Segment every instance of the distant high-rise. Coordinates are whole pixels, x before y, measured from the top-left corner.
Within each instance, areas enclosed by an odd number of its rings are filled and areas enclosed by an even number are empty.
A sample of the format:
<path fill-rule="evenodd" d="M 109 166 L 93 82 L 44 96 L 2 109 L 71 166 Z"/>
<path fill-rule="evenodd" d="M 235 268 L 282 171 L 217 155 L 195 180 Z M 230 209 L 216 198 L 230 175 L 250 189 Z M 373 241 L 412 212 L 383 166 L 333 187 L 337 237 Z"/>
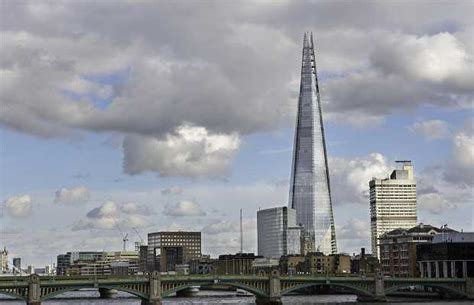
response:
<path fill-rule="evenodd" d="M 369 182 L 370 192 L 371 241 L 372 245 L 372 254 L 376 255 L 380 259 L 379 239 L 381 235 L 388 232 L 399 228 L 404 229 L 409 229 L 417 225 L 417 210 L 416 181 L 414 177 L 411 161 L 396 161 L 402 164 L 402 169 L 394 170 L 389 178 L 383 179 L 374 178 Z"/>
<path fill-rule="evenodd" d="M 292 166 L 290 190 L 289 206 L 296 210 L 297 224 L 304 226 L 305 237 L 314 247 L 313 251 L 319 251 L 326 254 L 337 253 L 337 248 L 335 230 L 330 190 L 330 184 L 326 149 L 322 113 L 313 40 L 312 34 L 305 33 L 303 44 L 303 55 L 301 73 L 300 93 L 299 97 Z"/>
<path fill-rule="evenodd" d="M 287 207 L 277 207 L 257 211 L 257 226 L 258 248 L 258 255 L 259 255 L 269 258 L 279 258 L 286 255 L 293 254 L 300 254 L 300 247 L 301 231 L 300 227 L 296 227 L 296 214 L 295 210 Z"/>

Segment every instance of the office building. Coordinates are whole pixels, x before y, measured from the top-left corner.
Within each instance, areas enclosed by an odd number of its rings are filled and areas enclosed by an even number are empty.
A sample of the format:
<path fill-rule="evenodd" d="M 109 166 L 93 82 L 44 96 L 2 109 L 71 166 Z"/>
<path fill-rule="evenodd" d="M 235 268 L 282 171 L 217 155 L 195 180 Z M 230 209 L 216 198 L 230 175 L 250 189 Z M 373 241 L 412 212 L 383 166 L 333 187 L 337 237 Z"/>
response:
<path fill-rule="evenodd" d="M 474 233 L 447 231 L 444 230 L 434 237 L 432 243 L 417 245 L 417 262 L 421 277 L 430 278 L 474 278 Z"/>
<path fill-rule="evenodd" d="M 282 256 L 279 261 L 280 269 L 281 274 L 290 275 L 298 275 L 307 274 L 308 272 L 306 264 L 306 256 L 302 255 L 290 255 L 286 256 Z"/>
<path fill-rule="evenodd" d="M 301 228 L 296 227 L 296 210 L 286 207 L 277 207 L 257 211 L 257 228 L 258 250 L 258 254 L 265 257 L 278 259 L 282 256 L 292 254 L 299 254 L 300 250 Z"/>
<path fill-rule="evenodd" d="M 13 274 L 18 274 L 22 273 L 21 266 L 21 258 L 17 257 L 15 258 L 13 258 Z"/>
<path fill-rule="evenodd" d="M 57 260 L 56 275 L 109 275 L 113 274 L 120 275 L 126 273 L 130 275 L 138 273 L 139 269 L 139 253 L 132 251 L 99 252 L 94 251 L 79 251 L 75 252 L 69 252 L 57 256 Z M 125 265 L 128 269 L 125 271 Z"/>
<path fill-rule="evenodd" d="M 322 113 L 314 46 L 312 34 L 304 34 L 300 89 L 294 145 L 290 186 L 289 207 L 296 210 L 296 216 L 297 224 L 304 227 L 307 238 L 311 240 L 307 245 L 311 245 L 315 248 L 308 250 L 322 252 L 326 254 L 337 253 L 336 237 L 331 198 L 329 174 L 324 131 Z"/>
<path fill-rule="evenodd" d="M 380 260 L 379 246 L 379 237 L 383 234 L 399 228 L 405 229 L 409 229 L 417 225 L 417 210 L 416 181 L 414 177 L 413 168 L 411 161 L 397 161 L 403 167 L 393 171 L 389 178 L 382 179 L 374 178 L 369 182 L 370 192 L 370 207 L 371 233 L 372 253 L 377 255 Z"/>
<path fill-rule="evenodd" d="M 201 232 L 187 232 L 183 231 L 173 232 L 162 232 L 148 233 L 148 260 L 147 258 L 148 271 L 155 270 L 165 272 L 170 271 L 174 271 L 175 265 L 180 264 L 188 264 L 190 260 L 202 257 L 201 256 Z"/>
<path fill-rule="evenodd" d="M 380 249 L 380 260 L 381 272 L 385 275 L 397 277 L 416 277 L 420 275 L 417 268 L 417 246 L 423 244 L 429 244 L 437 234 L 451 232 L 452 230 L 448 228 L 438 228 L 426 224 L 420 223 L 420 224 L 409 229 L 396 229 L 383 234 L 379 239 Z"/>

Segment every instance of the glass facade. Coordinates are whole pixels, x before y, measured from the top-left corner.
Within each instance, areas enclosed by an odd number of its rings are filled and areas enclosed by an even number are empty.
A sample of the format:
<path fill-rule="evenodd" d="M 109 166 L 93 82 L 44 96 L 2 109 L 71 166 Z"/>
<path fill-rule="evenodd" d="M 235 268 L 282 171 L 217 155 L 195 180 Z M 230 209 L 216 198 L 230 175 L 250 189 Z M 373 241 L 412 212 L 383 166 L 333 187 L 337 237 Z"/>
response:
<path fill-rule="evenodd" d="M 298 225 L 304 226 L 305 232 L 314 246 L 313 251 L 319 251 L 327 254 L 336 253 L 337 249 L 333 214 L 330 190 L 330 186 L 321 104 L 312 34 L 305 34 L 304 36 L 300 91 L 296 127 L 293 157 L 290 191 L 290 207 L 296 210 L 296 218 Z"/>
<path fill-rule="evenodd" d="M 296 211 L 285 206 L 267 209 L 257 211 L 257 224 L 258 246 L 258 254 L 268 258 L 279 258 L 284 255 L 288 255 L 288 245 L 292 245 L 296 242 L 300 241 L 292 241 L 288 240 L 296 235 L 292 232 L 291 236 L 288 236 L 289 227 L 295 228 L 296 222 Z M 291 252 L 295 252 L 295 249 L 291 248 Z"/>

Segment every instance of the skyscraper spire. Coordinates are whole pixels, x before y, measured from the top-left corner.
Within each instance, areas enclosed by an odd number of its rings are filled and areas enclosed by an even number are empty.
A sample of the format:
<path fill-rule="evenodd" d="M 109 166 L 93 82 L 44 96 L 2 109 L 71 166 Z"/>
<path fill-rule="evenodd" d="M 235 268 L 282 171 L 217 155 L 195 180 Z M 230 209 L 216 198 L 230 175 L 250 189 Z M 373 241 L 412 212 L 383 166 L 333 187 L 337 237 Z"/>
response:
<path fill-rule="evenodd" d="M 303 52 L 300 88 L 294 146 L 291 179 L 289 205 L 296 210 L 297 218 L 297 223 L 303 225 L 308 239 L 313 245 L 311 250 L 321 251 L 326 254 L 337 252 L 335 230 L 331 198 L 329 174 L 320 96 L 315 57 L 313 37 L 312 33 L 305 33 L 303 40 Z"/>

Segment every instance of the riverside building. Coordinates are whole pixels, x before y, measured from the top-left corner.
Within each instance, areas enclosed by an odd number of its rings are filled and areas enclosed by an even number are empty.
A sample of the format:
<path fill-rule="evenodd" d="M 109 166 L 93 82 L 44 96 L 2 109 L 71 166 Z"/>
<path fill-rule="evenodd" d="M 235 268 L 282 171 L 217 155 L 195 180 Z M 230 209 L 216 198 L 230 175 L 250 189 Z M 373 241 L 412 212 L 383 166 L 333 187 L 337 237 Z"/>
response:
<path fill-rule="evenodd" d="M 396 229 L 409 229 L 417 225 L 417 208 L 416 181 L 414 177 L 413 168 L 411 161 L 395 161 L 403 166 L 401 169 L 397 169 L 393 171 L 389 178 L 382 179 L 374 178 L 369 182 L 370 192 L 370 208 L 372 253 L 377 255 L 380 260 L 379 238 L 383 234 Z"/>

